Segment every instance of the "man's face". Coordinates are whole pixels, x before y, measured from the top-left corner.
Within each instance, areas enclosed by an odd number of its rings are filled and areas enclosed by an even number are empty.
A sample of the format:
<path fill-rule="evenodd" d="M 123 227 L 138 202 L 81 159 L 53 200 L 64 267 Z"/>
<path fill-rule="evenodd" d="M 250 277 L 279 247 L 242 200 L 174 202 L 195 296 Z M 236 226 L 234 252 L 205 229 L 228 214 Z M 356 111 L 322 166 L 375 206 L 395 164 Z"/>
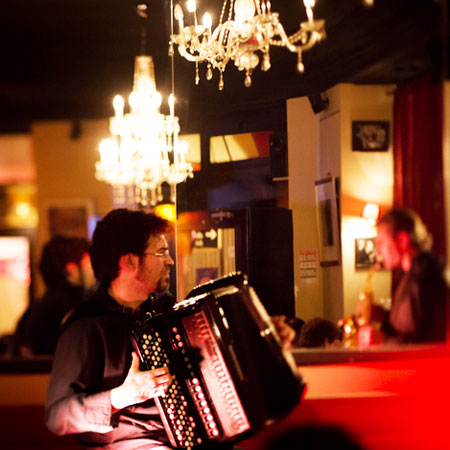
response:
<path fill-rule="evenodd" d="M 84 253 L 82 259 L 80 263 L 81 275 L 81 282 L 86 290 L 90 290 L 94 288 L 96 282 L 93 270 L 91 263 L 90 255 L 88 253 Z"/>
<path fill-rule="evenodd" d="M 175 263 L 169 254 L 169 250 L 167 240 L 165 234 L 160 235 L 150 236 L 145 253 L 140 259 L 137 275 L 137 281 L 139 281 L 148 294 L 155 292 L 161 292 L 167 290 L 170 285 L 170 267 Z"/>
<path fill-rule="evenodd" d="M 382 223 L 377 226 L 377 236 L 375 240 L 376 250 L 377 255 L 380 257 L 385 268 L 390 269 L 390 270 L 399 267 L 401 263 L 401 252 L 399 248 L 397 240 L 395 238 L 391 225 L 386 223 Z"/>

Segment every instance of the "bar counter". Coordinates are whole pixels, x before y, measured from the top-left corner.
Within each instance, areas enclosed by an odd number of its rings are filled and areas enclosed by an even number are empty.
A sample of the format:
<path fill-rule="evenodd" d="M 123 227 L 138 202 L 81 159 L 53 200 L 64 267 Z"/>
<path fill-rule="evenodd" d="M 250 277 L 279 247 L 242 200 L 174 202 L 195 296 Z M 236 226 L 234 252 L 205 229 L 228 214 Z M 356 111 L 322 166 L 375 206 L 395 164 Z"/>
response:
<path fill-rule="evenodd" d="M 263 450 L 268 439 L 293 427 L 302 427 L 309 424 L 322 425 L 335 425 L 350 432 L 365 450 L 407 450 L 450 449 L 450 434 L 447 430 L 450 404 L 450 345 L 419 346 L 375 347 L 363 351 L 342 349 L 312 350 L 295 349 L 292 353 L 300 373 L 307 383 L 303 399 L 290 413 L 258 434 L 239 443 L 242 450 Z M 72 440 L 49 435 L 43 422 L 43 408 L 52 359 L 44 357 L 26 361 L 12 358 L 0 360 L 0 433 L 3 448 L 56 448 L 64 442 L 64 448 L 78 448 Z M 24 446 L 20 447 L 20 442 L 26 440 Z M 26 435 L 23 430 L 30 430 Z"/>
<path fill-rule="evenodd" d="M 450 449 L 450 434 L 448 430 L 448 411 L 450 404 L 450 349 L 448 345 L 416 345 L 412 346 L 379 346 L 362 351 L 349 349 L 317 350 L 295 349 L 293 353 L 299 372 L 307 383 L 306 391 L 300 404 L 285 417 L 253 437 L 239 444 L 245 450 L 261 450 L 270 438 L 289 429 L 312 425 L 332 425 L 348 431 L 365 450 L 407 450 Z"/>

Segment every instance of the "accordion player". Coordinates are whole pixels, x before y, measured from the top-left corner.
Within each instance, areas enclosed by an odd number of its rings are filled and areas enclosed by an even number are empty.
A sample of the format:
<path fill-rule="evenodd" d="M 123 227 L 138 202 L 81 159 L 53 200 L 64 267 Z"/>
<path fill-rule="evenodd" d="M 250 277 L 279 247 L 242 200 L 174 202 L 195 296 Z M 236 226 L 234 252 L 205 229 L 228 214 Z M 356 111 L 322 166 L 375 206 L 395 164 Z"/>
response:
<path fill-rule="evenodd" d="M 172 446 L 189 449 L 205 446 L 209 443 L 232 442 L 249 437 L 277 418 L 287 413 L 300 401 L 305 384 L 297 370 L 291 354 L 282 350 L 281 343 L 269 316 L 244 274 L 236 273 L 198 286 L 192 290 L 186 299 L 178 303 L 169 311 L 137 322 L 134 331 L 135 345 L 141 359 L 141 367 L 146 371 L 167 365 L 173 378 L 165 396 L 156 398 L 157 406 Z"/>

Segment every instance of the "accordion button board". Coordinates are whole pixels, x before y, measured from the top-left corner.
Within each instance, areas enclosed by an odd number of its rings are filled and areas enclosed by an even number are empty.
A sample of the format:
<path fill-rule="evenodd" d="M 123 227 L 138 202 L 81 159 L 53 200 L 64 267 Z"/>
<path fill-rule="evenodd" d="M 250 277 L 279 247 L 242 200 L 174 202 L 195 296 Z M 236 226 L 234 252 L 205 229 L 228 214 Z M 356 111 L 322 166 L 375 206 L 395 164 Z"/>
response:
<path fill-rule="evenodd" d="M 195 415 L 188 403 L 182 389 L 176 374 L 172 373 L 172 381 L 167 391 L 165 396 L 158 399 L 157 405 L 163 418 L 166 417 L 165 423 L 172 445 L 182 448 L 190 449 L 204 442 L 197 429 L 194 417 Z M 166 366 L 170 366 L 168 355 L 163 345 L 161 337 L 157 330 L 147 334 L 144 333 L 140 339 L 136 340 L 141 354 L 141 358 L 144 362 L 147 370 L 152 370 Z M 187 367 L 192 367 L 192 363 L 187 355 L 185 350 L 181 348 L 180 352 Z M 176 327 L 174 329 L 178 337 L 178 333 Z M 181 344 L 181 336 L 177 343 Z M 203 409 L 207 409 L 205 405 Z"/>

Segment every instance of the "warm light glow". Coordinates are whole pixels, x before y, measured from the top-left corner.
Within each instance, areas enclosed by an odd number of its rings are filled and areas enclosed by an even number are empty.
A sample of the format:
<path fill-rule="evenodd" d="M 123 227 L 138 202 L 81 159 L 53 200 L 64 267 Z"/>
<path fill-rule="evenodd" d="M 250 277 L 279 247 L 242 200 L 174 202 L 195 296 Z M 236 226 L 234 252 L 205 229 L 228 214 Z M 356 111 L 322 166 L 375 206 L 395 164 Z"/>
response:
<path fill-rule="evenodd" d="M 363 209 L 362 213 L 362 217 L 363 217 L 368 220 L 370 224 L 375 224 L 375 223 L 379 217 L 380 213 L 380 209 L 378 205 L 374 203 L 366 203 L 366 204 Z"/>
<path fill-rule="evenodd" d="M 32 209 L 30 204 L 26 202 L 18 202 L 15 207 L 16 213 L 19 217 L 24 218 L 28 217 L 31 213 Z"/>
<path fill-rule="evenodd" d="M 370 224 L 368 220 L 361 217 L 353 216 L 343 216 L 343 232 L 342 234 L 343 240 L 353 243 L 355 238 L 373 237 L 377 234 L 374 225 Z"/>
<path fill-rule="evenodd" d="M 159 216 L 173 223 L 175 223 L 176 219 L 176 209 L 174 204 L 161 204 L 154 207 L 154 213 Z"/>

